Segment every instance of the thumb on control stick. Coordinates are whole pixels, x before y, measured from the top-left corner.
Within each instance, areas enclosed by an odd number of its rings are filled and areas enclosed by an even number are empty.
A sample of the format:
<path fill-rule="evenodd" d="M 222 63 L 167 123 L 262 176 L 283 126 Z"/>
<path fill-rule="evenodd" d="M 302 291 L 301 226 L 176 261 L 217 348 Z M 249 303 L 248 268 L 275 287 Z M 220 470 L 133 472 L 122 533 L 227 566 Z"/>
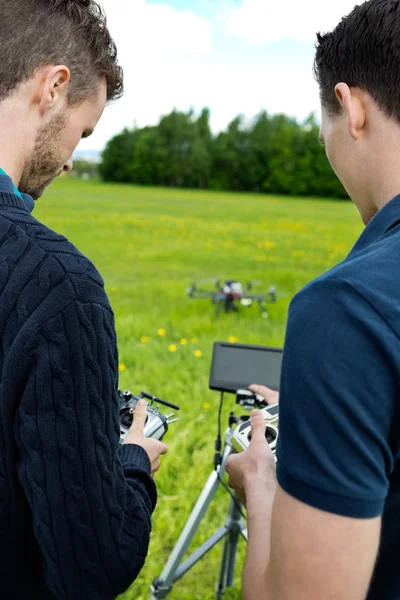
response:
<path fill-rule="evenodd" d="M 261 442 L 262 443 L 266 442 L 265 438 L 266 426 L 265 420 L 261 411 L 253 411 L 250 417 L 251 429 L 251 445 L 257 444 Z"/>
<path fill-rule="evenodd" d="M 146 422 L 147 414 L 147 403 L 144 399 L 140 399 L 137 403 L 135 408 L 131 430 L 134 433 L 144 434 L 144 427 Z"/>

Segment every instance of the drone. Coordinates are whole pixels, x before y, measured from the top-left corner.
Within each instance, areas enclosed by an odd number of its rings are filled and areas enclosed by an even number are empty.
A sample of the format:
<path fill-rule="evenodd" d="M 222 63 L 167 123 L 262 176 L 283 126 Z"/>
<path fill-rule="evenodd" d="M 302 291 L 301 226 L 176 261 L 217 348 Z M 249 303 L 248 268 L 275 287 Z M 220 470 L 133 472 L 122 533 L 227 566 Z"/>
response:
<path fill-rule="evenodd" d="M 271 285 L 268 291 L 263 293 L 253 293 L 253 284 L 256 282 L 249 282 L 245 285 L 237 280 L 229 280 L 222 282 L 219 280 L 214 280 L 215 286 L 215 290 L 202 289 L 198 287 L 199 283 L 195 283 L 185 291 L 191 299 L 204 299 L 211 298 L 212 304 L 216 305 L 216 315 L 218 318 L 223 311 L 227 314 L 239 312 L 241 307 L 250 307 L 257 303 L 261 311 L 261 315 L 264 319 L 268 319 L 267 304 L 269 303 L 276 304 L 278 297 L 283 295 L 278 293 L 275 285 Z"/>

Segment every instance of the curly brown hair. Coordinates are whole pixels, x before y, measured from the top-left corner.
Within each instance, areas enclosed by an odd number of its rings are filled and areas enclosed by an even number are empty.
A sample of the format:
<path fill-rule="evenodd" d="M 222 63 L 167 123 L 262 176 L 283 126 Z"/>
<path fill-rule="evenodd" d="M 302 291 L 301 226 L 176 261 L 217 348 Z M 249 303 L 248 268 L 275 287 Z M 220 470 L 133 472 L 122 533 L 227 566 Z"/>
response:
<path fill-rule="evenodd" d="M 107 101 L 119 98 L 123 93 L 123 72 L 118 63 L 116 46 L 109 32 L 105 15 L 102 9 L 95 0 L 0 0 L 0 32 L 1 48 L 0 71 L 0 101 L 5 100 L 21 83 L 30 79 L 38 69 L 47 65 L 63 64 L 69 68 L 71 76 L 69 100 L 70 104 L 76 104 L 95 95 L 97 91 L 100 78 L 105 77 L 107 84 Z"/>

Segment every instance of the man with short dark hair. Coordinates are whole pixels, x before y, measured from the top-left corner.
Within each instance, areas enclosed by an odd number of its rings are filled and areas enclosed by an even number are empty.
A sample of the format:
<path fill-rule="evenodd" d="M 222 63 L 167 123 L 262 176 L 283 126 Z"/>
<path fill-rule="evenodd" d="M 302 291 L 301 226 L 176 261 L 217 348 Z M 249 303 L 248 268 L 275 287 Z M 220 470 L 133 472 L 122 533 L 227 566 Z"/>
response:
<path fill-rule="evenodd" d="M 6 599 L 111 600 L 127 589 L 138 575 L 147 554 L 156 490 L 152 475 L 160 468 L 159 456 L 167 451 L 163 443 L 143 437 L 146 405 L 140 402 L 124 445 L 119 447 L 118 359 L 114 319 L 99 272 L 66 239 L 49 230 L 31 215 L 35 202 L 58 174 L 72 167 L 72 155 L 80 139 L 93 132 L 107 102 L 119 97 L 123 89 L 123 76 L 103 12 L 94 0 L 0 0 L 0 138 L 0 387 L 0 597 Z"/>
<path fill-rule="evenodd" d="M 231 457 L 228 466 L 231 484 L 247 504 L 249 540 L 244 579 L 244 600 L 342 600 L 399 600 L 400 591 L 400 262 L 400 0 L 371 0 L 355 8 L 332 33 L 319 36 L 314 69 L 320 86 L 322 110 L 321 140 L 331 164 L 359 210 L 366 228 L 345 261 L 304 288 L 294 299 L 290 308 L 284 352 L 280 400 L 280 426 L 275 480 L 275 461 L 265 441 L 265 426 L 259 411 L 252 415 L 253 438 L 248 452 Z M 273 402 L 277 399 L 264 389 L 266 399 Z"/>

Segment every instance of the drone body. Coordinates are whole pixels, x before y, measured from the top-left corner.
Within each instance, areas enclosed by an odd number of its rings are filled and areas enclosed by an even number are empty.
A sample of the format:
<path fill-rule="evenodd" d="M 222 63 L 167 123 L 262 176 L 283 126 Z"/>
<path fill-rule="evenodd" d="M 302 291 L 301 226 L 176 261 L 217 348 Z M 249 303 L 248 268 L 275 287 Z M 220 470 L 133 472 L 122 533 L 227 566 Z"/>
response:
<path fill-rule="evenodd" d="M 210 298 L 212 303 L 216 305 L 216 314 L 217 318 L 223 310 L 225 313 L 238 312 L 241 307 L 249 307 L 256 303 L 258 304 L 263 318 L 268 318 L 268 313 L 266 307 L 267 303 L 276 303 L 277 299 L 276 287 L 272 285 L 267 292 L 261 293 L 252 293 L 253 283 L 249 282 L 245 287 L 239 280 L 228 280 L 223 283 L 219 280 L 215 280 L 215 290 L 208 290 L 199 288 L 197 283 L 194 283 L 192 287 L 186 290 L 189 297 L 195 299 L 201 299 Z"/>

